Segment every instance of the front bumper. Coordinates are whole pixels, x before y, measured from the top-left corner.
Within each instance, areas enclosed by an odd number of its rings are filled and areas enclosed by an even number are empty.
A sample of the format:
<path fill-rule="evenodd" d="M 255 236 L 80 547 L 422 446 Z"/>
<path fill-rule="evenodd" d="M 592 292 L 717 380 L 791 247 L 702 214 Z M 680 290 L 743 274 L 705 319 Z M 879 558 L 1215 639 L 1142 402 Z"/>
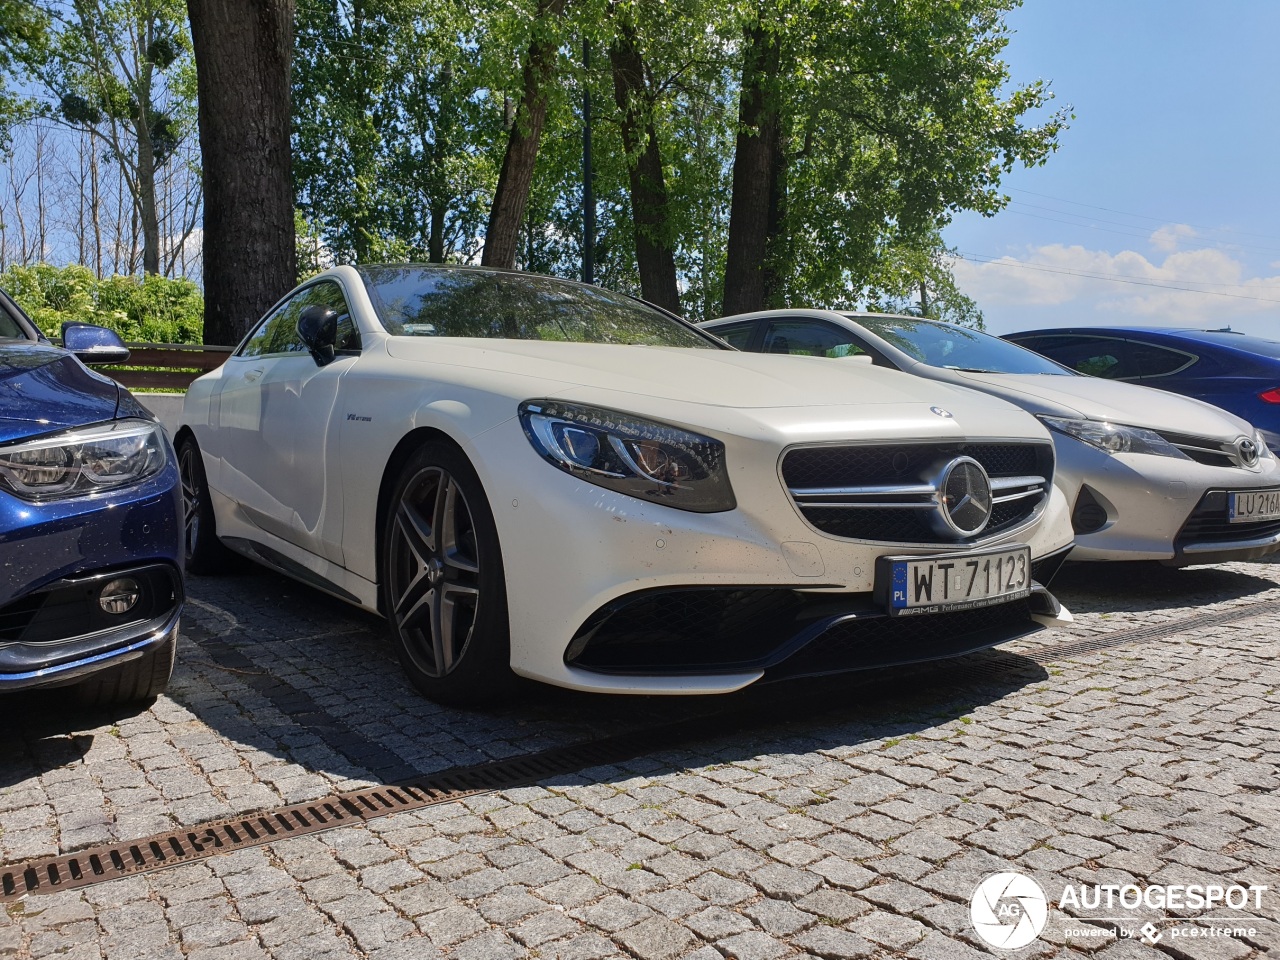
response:
<path fill-rule="evenodd" d="M 0 692 L 69 683 L 143 655 L 164 643 L 176 630 L 183 606 L 181 493 L 175 457 L 170 454 L 165 468 L 141 484 L 99 496 L 33 503 L 0 491 Z M 120 615 L 107 614 L 98 602 L 103 586 L 124 576 L 136 580 L 141 595 L 135 605 Z"/>
<path fill-rule="evenodd" d="M 125 567 L 61 579 L 0 609 L 0 692 L 73 683 L 98 672 L 137 658 L 162 645 L 176 633 L 183 606 L 183 583 L 178 569 L 170 564 L 152 564 L 140 567 Z M 127 577 L 140 587 L 138 601 L 129 611 L 116 615 L 105 612 L 98 601 L 104 587 Z"/>
<path fill-rule="evenodd" d="M 1280 530 L 1266 530 L 1259 524 L 1235 524 L 1225 531 L 1225 498 L 1215 507 L 1204 506 L 1213 491 L 1265 489 L 1280 486 L 1280 470 L 1275 459 L 1263 459 L 1256 470 L 1204 464 L 1188 460 L 1148 455 L 1110 455 L 1070 437 L 1054 436 L 1058 455 L 1058 483 L 1068 495 L 1077 532 L 1072 561 L 1119 561 L 1156 560 L 1177 565 L 1253 559 L 1280 548 L 1280 538 L 1270 543 L 1271 534 Z M 1207 510 L 1212 520 L 1215 509 L 1222 514 L 1221 530 L 1215 532 L 1213 523 L 1197 524 L 1194 519 Z"/>
<path fill-rule="evenodd" d="M 694 514 L 614 493 L 548 467 L 517 431 L 507 435 L 505 425 L 486 433 L 482 442 L 501 446 L 502 454 L 476 450 L 472 456 L 496 519 L 505 567 L 511 638 L 511 668 L 521 676 L 573 689 L 634 694 L 724 694 L 782 672 L 782 661 L 794 660 L 793 674 L 820 672 L 817 666 L 799 671 L 798 649 L 772 664 L 757 658 L 721 657 L 715 662 L 691 663 L 692 669 L 670 670 L 670 663 L 633 664 L 641 669 L 605 671 L 570 652 L 584 625 L 594 622 L 599 611 L 627 598 L 667 591 L 733 591 L 743 588 L 800 597 L 807 612 L 825 605 L 832 619 L 800 645 L 819 650 L 819 636 L 834 635 L 857 620 L 859 631 L 881 612 L 872 601 L 877 556 L 932 555 L 973 549 L 932 544 L 879 544 L 824 535 L 807 524 L 776 475 L 779 444 L 763 445 L 763 451 L 731 447 L 732 480 L 739 508 L 716 514 Z M 1042 560 L 1069 547 L 1072 540 L 1065 499 L 1055 486 L 1038 520 L 995 540 L 1030 543 L 1034 560 Z M 998 635 L 980 637 L 971 646 L 939 655 L 949 655 L 1004 641 L 1038 629 L 1029 612 L 1022 612 L 1019 627 Z M 910 631 L 940 628 L 939 614 L 916 618 L 923 626 L 888 623 L 882 646 L 893 646 L 900 630 L 905 642 Z M 788 642 L 807 626 L 782 623 L 772 635 L 777 644 Z M 857 664 L 842 662 L 835 669 L 857 669 Z M 504 470 L 486 470 L 488 464 L 502 462 Z"/>
<path fill-rule="evenodd" d="M 1179 566 L 1255 560 L 1280 551 L 1280 520 L 1266 520 L 1254 522 L 1231 523 L 1228 518 L 1228 490 L 1212 490 L 1205 493 L 1179 532 L 1174 544 L 1175 552 L 1172 560 L 1164 561 L 1167 565 Z"/>

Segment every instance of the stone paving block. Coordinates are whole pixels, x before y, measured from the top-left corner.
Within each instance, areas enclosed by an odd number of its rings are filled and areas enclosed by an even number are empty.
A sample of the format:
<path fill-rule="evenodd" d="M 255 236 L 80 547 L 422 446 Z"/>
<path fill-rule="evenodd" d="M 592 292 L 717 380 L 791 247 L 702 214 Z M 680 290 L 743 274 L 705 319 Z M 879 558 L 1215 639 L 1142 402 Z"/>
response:
<path fill-rule="evenodd" d="M 615 935 L 615 939 L 626 951 L 639 960 L 673 960 L 685 952 L 694 942 L 693 936 L 684 927 L 660 917 L 652 917 L 634 926 L 630 926 Z"/>
<path fill-rule="evenodd" d="M 516 960 L 527 955 L 528 951 L 499 932 L 490 930 L 480 934 L 455 948 L 448 956 L 461 960 Z"/>
<path fill-rule="evenodd" d="M 638 923 L 653 916 L 653 912 L 650 908 L 617 895 L 611 895 L 590 906 L 571 911 L 570 915 L 608 933 L 613 933 Z"/>
<path fill-rule="evenodd" d="M 752 898 L 757 895 L 756 889 L 748 884 L 712 873 L 705 873 L 690 884 L 689 888 L 692 893 L 712 904 L 723 906 L 732 906 Z"/>
<path fill-rule="evenodd" d="M 874 945 L 853 933 L 834 927 L 819 924 L 794 937 L 792 942 L 797 946 L 824 960 L 857 960 L 861 958 L 873 956 L 876 951 Z M 953 960 L 949 954 L 939 954 L 938 956 Z"/>
<path fill-rule="evenodd" d="M 869 870 L 833 856 L 810 865 L 807 869 L 834 886 L 855 890 L 865 887 L 876 879 L 876 875 Z"/>
<path fill-rule="evenodd" d="M 680 889 L 670 889 L 662 891 L 644 894 L 639 897 L 640 902 L 670 919 L 680 919 L 702 910 L 706 905 L 703 901 L 686 890 Z"/>
<path fill-rule="evenodd" d="M 800 909 L 788 902 L 764 898 L 743 908 L 742 912 L 756 922 L 765 932 L 777 937 L 787 937 L 813 926 L 817 921 L 817 917 Z"/>
<path fill-rule="evenodd" d="M 723 956 L 737 960 L 774 960 L 792 952 L 791 948 L 786 944 L 765 933 L 757 931 L 751 931 L 731 936 L 718 942 L 716 946 Z"/>
<path fill-rule="evenodd" d="M 704 939 L 714 941 L 752 929 L 753 924 L 740 913 L 719 907 L 711 907 L 683 919 L 684 925 Z"/>
<path fill-rule="evenodd" d="M 850 931 L 863 937 L 868 940 L 894 950 L 906 950 L 925 937 L 929 929 L 918 921 L 881 910 L 875 910 L 854 919 L 847 925 Z"/>
<path fill-rule="evenodd" d="M 750 873 L 747 878 L 768 897 L 785 900 L 795 900 L 811 892 L 821 885 L 821 880 L 816 870 L 812 872 L 798 869 L 780 864 L 770 864 Z"/>
<path fill-rule="evenodd" d="M 532 916 L 510 930 L 512 937 L 524 946 L 532 948 L 537 947 L 546 942 L 572 936 L 580 931 L 581 926 L 565 914 L 562 910 L 552 909 L 545 909 L 542 913 Z"/>
<path fill-rule="evenodd" d="M 866 913 L 872 909 L 866 901 L 856 898 L 841 890 L 823 889 L 814 892 L 796 902 L 797 907 L 825 921 L 842 924 L 851 919 Z"/>
<path fill-rule="evenodd" d="M 428 913 L 416 919 L 417 927 L 438 947 L 446 947 L 471 937 L 483 930 L 487 929 L 489 925 L 476 911 L 459 904 L 454 904 Z"/>

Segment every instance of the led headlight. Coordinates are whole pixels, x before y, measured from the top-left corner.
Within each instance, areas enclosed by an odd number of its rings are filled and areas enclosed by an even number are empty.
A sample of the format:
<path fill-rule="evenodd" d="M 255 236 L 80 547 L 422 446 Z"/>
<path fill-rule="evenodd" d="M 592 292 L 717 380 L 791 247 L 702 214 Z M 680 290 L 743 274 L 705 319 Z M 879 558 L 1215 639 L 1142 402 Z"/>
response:
<path fill-rule="evenodd" d="M 531 400 L 519 405 L 520 421 L 531 444 L 548 462 L 579 478 L 628 495 L 684 510 L 706 513 L 732 510 L 736 504 L 726 471 L 724 446 L 720 441 L 662 423 L 641 419 L 618 411 L 551 400 Z"/>
<path fill-rule="evenodd" d="M 43 500 L 89 495 L 133 484 L 159 472 L 166 462 L 165 446 L 156 423 L 138 419 L 126 419 L 82 428 L 38 439 L 0 447 L 0 486 L 27 500 Z"/>
<path fill-rule="evenodd" d="M 1100 421 L 1046 417 L 1041 417 L 1042 422 L 1052 429 L 1085 442 L 1110 454 L 1130 453 L 1147 454 L 1184 459 L 1190 459 L 1187 455 L 1155 432 L 1135 427 L 1113 424 Z"/>

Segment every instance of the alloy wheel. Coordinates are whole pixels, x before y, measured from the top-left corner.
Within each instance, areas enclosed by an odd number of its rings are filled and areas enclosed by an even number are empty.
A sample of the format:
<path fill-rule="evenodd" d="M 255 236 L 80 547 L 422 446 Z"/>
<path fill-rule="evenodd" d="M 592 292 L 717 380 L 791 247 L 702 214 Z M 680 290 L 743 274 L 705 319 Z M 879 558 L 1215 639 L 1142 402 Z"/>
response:
<path fill-rule="evenodd" d="M 195 458 L 199 456 L 198 450 L 191 444 L 185 444 L 182 449 L 179 458 L 179 468 L 183 503 L 184 521 L 184 540 L 185 556 L 188 561 L 192 559 L 198 546 L 200 533 L 200 509 L 201 491 L 196 467 Z"/>
<path fill-rule="evenodd" d="M 405 487 L 397 504 L 391 531 L 389 582 L 393 616 L 407 651 L 421 671 L 433 678 L 445 677 L 459 665 L 472 639 L 480 600 L 480 559 L 472 514 L 455 478 L 440 466 L 428 466 L 418 472 Z"/>

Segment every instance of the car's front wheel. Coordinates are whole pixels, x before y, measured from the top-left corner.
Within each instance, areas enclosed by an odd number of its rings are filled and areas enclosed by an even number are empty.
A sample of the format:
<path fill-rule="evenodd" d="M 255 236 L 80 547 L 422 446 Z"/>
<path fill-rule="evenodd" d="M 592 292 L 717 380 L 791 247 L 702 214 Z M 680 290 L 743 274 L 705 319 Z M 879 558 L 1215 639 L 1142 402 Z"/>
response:
<path fill-rule="evenodd" d="M 184 515 L 184 558 L 186 572 L 203 575 L 221 572 L 228 567 L 233 555 L 217 538 L 214 514 L 201 452 L 194 438 L 188 435 L 179 444 L 177 452 L 182 491 Z"/>
<path fill-rule="evenodd" d="M 478 477 L 463 453 L 443 442 L 429 442 L 420 447 L 400 473 L 389 502 L 382 538 L 382 603 L 402 665 L 417 688 L 432 701 L 460 705 L 477 705 L 495 700 L 511 690 L 509 626 L 503 565 L 494 518 Z"/>

